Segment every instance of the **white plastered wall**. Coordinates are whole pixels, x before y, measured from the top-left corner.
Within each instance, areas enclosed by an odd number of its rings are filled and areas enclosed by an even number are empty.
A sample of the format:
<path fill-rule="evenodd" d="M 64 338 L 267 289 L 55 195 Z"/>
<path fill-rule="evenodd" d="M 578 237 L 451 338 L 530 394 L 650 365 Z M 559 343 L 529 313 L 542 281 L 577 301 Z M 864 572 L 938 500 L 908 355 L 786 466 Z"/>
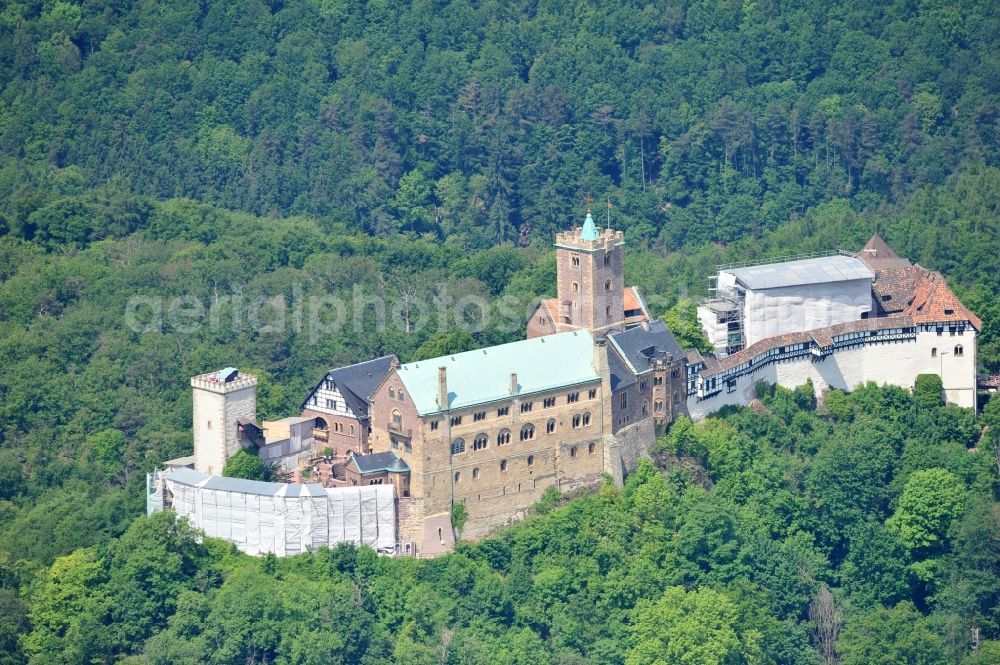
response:
<path fill-rule="evenodd" d="M 722 391 L 702 401 L 693 396 L 688 398 L 688 410 L 693 420 L 700 420 L 727 405 L 748 404 L 755 398 L 755 387 L 758 380 L 792 389 L 811 379 L 818 394 L 829 388 L 851 390 L 869 381 L 882 385 L 894 385 L 911 390 L 918 374 L 941 374 L 947 402 L 974 409 L 976 397 L 976 338 L 974 330 L 968 329 L 963 334 L 952 336 L 946 331 L 940 336 L 933 332 L 920 332 L 913 341 L 864 345 L 838 351 L 821 360 L 813 360 L 811 356 L 766 365 L 752 373 L 738 377 L 735 390 L 731 393 L 722 380 Z M 962 356 L 956 355 L 955 348 L 962 345 Z"/>

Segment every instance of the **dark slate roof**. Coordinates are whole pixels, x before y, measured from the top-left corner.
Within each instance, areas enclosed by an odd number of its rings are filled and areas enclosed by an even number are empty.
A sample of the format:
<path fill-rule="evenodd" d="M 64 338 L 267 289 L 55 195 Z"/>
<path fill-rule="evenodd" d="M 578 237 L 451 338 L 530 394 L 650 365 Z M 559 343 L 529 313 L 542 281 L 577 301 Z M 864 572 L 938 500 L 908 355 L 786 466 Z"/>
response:
<path fill-rule="evenodd" d="M 242 420 L 238 420 L 238 426 L 246 438 L 257 447 L 259 448 L 263 447 L 266 443 L 265 437 L 262 429 L 253 422 Z"/>
<path fill-rule="evenodd" d="M 612 391 L 626 388 L 636 383 L 636 376 L 621 360 L 616 353 L 610 349 L 607 349 L 610 374 L 610 381 Z"/>
<path fill-rule="evenodd" d="M 382 381 L 390 372 L 395 355 L 388 355 L 379 358 L 329 371 L 313 389 L 299 408 L 306 407 L 313 393 L 321 387 L 323 383 L 328 377 L 332 379 L 342 394 L 349 408 L 360 420 L 368 417 L 368 400 Z"/>
<path fill-rule="evenodd" d="M 394 453 L 390 451 L 369 454 L 367 455 L 352 455 L 351 459 L 359 473 L 363 474 L 374 473 L 383 471 L 396 472 L 407 472 L 410 470 L 407 464 Z"/>
<path fill-rule="evenodd" d="M 687 358 L 686 354 L 662 320 L 654 319 L 648 323 L 648 329 L 640 326 L 625 331 L 610 333 L 608 336 L 617 352 L 634 373 L 641 374 L 651 369 L 651 363 L 653 359 L 669 354 L 672 360 Z"/>

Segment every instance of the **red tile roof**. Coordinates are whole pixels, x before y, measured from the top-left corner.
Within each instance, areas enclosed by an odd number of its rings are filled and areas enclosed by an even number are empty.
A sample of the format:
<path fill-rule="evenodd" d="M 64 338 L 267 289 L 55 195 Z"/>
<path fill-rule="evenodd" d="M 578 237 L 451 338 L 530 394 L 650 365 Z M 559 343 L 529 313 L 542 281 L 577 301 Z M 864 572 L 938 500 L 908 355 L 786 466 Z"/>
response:
<path fill-rule="evenodd" d="M 969 321 L 977 331 L 981 330 L 982 324 L 981 319 L 964 306 L 948 287 L 946 281 L 939 272 L 925 270 L 923 274 L 917 280 L 912 297 L 908 303 L 905 313 L 913 317 L 915 323 L 935 323 L 953 321 Z"/>
<path fill-rule="evenodd" d="M 625 323 L 639 323 L 650 319 L 647 309 L 636 287 L 626 287 L 623 292 L 623 313 L 632 310 L 641 310 L 641 314 L 624 318 Z M 548 299 L 543 299 L 540 304 L 544 307 L 552 321 L 556 323 L 559 308 L 558 303 L 558 298 L 550 298 Z"/>

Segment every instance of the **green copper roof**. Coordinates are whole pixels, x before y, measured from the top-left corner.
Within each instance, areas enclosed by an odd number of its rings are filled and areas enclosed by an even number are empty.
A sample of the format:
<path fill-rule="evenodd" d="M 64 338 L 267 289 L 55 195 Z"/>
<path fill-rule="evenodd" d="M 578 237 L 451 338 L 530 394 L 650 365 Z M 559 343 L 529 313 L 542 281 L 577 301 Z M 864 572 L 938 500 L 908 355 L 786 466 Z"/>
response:
<path fill-rule="evenodd" d="M 523 395 L 600 380 L 592 364 L 593 352 L 593 339 L 588 331 L 581 330 L 536 338 L 402 365 L 398 370 L 398 374 L 421 416 L 441 411 L 437 403 L 438 387 L 438 367 L 446 367 L 449 406 L 452 410 L 511 398 L 510 374 L 517 373 L 518 394 Z"/>
<path fill-rule="evenodd" d="M 581 240 L 591 241 L 595 241 L 599 239 L 599 234 L 590 212 L 588 211 L 582 231 L 581 236 Z"/>

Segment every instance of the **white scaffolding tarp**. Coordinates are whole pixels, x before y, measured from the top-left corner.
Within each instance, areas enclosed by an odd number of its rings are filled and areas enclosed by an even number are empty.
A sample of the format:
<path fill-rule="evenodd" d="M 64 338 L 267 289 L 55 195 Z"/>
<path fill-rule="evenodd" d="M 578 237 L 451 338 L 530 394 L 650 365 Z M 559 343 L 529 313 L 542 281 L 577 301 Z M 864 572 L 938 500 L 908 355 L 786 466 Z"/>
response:
<path fill-rule="evenodd" d="M 232 542 L 242 551 L 254 555 L 271 552 L 279 556 L 299 554 L 325 545 L 332 546 L 344 542 L 370 546 L 379 551 L 393 552 L 396 544 L 396 521 L 394 488 L 390 484 L 328 489 L 318 484 L 296 484 L 268 483 L 208 475 L 190 469 L 182 468 L 160 472 L 152 482 L 155 492 L 149 494 L 148 509 L 153 511 L 166 505 L 210 536 L 223 538 Z"/>

